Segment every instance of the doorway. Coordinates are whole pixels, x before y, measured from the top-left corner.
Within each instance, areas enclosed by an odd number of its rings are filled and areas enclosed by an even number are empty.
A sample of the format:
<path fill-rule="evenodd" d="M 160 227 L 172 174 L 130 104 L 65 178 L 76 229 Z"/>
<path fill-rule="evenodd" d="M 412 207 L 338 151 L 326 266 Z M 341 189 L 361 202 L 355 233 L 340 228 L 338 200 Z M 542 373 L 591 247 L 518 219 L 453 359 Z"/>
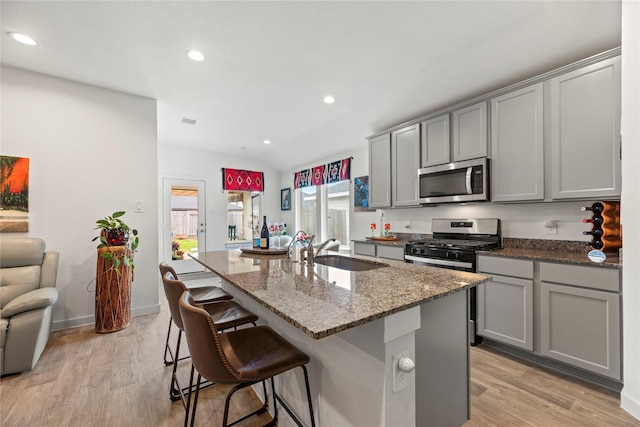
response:
<path fill-rule="evenodd" d="M 165 178 L 163 182 L 163 220 L 162 259 L 174 268 L 178 275 L 189 273 L 204 272 L 205 268 L 188 255 L 206 251 L 205 181 L 195 180 L 169 179 Z"/>

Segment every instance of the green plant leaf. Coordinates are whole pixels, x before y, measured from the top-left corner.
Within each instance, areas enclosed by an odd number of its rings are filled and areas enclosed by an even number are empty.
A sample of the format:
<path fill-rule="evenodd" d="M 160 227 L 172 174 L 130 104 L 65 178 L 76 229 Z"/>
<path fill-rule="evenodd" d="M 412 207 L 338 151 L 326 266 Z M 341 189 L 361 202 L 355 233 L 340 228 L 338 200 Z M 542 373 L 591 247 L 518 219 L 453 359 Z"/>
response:
<path fill-rule="evenodd" d="M 124 211 L 120 211 L 116 212 L 112 214 L 112 218 L 118 218 L 122 216 L 127 212 Z"/>

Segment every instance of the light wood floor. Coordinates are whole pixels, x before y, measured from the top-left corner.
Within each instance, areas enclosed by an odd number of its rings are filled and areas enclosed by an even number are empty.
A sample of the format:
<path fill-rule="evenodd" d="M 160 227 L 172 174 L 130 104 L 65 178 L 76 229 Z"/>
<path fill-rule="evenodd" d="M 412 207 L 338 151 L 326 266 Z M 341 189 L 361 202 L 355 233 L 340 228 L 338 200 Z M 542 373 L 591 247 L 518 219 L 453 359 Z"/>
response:
<path fill-rule="evenodd" d="M 0 381 L 0 427 L 24 426 L 178 426 L 183 423 L 184 412 L 180 402 L 170 402 L 168 395 L 171 368 L 162 362 L 162 352 L 169 316 L 168 309 L 163 300 L 162 313 L 133 318 L 128 328 L 112 334 L 96 334 L 92 326 L 54 332 L 40 361 L 33 371 L 19 375 L 5 376 Z M 490 349 L 480 346 L 472 349 L 471 357 L 472 395 L 472 418 L 464 427 L 492 426 L 640 426 L 640 422 L 619 408 L 619 400 L 616 393 L 546 371 L 516 360 Z M 197 425 L 220 425 L 223 401 L 227 388 L 215 385 L 202 392 L 198 407 Z M 257 407 L 259 403 L 251 391 L 235 394 L 231 417 L 239 415 L 249 407 Z M 253 418 L 239 425 L 245 427 L 261 426 L 270 418 L 266 413 L 259 419 Z M 190 364 L 183 362 L 181 370 L 186 380 Z"/>

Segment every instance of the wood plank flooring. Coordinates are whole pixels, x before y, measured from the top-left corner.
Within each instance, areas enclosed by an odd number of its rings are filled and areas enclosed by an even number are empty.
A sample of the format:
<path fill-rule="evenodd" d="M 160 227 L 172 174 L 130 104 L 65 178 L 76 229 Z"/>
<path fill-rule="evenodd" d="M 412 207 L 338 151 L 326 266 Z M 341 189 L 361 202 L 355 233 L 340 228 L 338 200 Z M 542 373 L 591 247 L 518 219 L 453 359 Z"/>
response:
<path fill-rule="evenodd" d="M 163 346 L 170 314 L 163 297 L 161 313 L 133 318 L 128 328 L 112 334 L 96 334 L 92 325 L 52 333 L 46 349 L 36 368 L 31 372 L 3 377 L 0 381 L 0 427 L 43 426 L 180 426 L 184 420 L 184 411 L 181 402 L 171 402 L 168 396 L 171 368 L 162 362 Z M 492 426 L 640 426 L 640 422 L 619 408 L 619 397 L 616 393 L 536 367 L 480 345 L 471 350 L 472 399 L 472 418 L 464 427 Z M 195 425 L 220 425 L 224 398 L 228 387 L 212 386 L 201 393 Z M 232 419 L 260 405 L 252 390 L 236 393 L 232 405 Z M 240 423 L 240 427 L 261 426 L 270 419 L 267 413 Z M 186 386 L 190 363 L 182 361 L 180 372 Z"/>

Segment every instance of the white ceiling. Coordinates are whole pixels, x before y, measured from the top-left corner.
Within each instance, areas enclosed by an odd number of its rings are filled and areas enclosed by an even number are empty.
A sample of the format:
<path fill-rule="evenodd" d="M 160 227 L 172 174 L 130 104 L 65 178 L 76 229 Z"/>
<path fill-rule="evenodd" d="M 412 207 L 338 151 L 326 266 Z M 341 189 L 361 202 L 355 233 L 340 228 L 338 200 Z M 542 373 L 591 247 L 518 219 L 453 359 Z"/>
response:
<path fill-rule="evenodd" d="M 364 147 L 368 135 L 435 110 L 620 45 L 620 1 L 354 1 L 121 1 L 1 1 L 1 64 L 158 99 L 158 144 L 246 155 L 267 161 L 280 171 L 289 170 L 329 156 Z M 35 47 L 22 46 L 6 36 L 7 32 L 28 33 L 40 43 Z M 185 50 L 200 49 L 207 59 L 199 64 L 186 58 Z M 328 106 L 321 101 L 326 94 L 334 95 L 337 102 Z M 183 116 L 199 120 L 194 127 L 180 123 Z M 265 138 L 274 142 L 268 146 L 261 143 Z"/>

